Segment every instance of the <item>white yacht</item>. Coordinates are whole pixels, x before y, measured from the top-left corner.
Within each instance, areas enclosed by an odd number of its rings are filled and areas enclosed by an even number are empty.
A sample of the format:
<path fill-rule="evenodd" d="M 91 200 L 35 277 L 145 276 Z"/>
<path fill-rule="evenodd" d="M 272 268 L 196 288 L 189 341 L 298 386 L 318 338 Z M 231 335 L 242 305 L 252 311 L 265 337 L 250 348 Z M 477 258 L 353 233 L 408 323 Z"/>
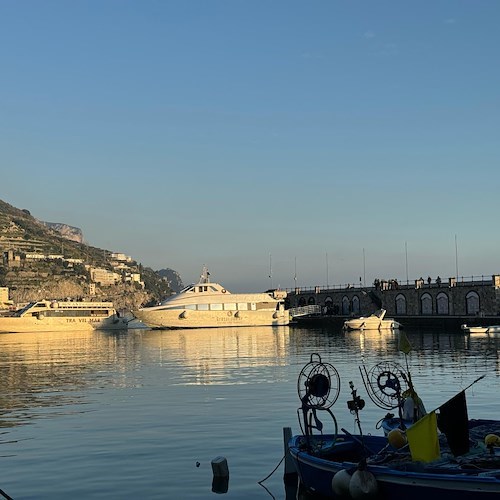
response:
<path fill-rule="evenodd" d="M 65 331 L 104 329 L 126 329 L 130 319 L 120 315 L 115 309 L 112 302 L 72 301 L 41 300 L 30 303 L 18 310 L 4 315 L 0 315 L 0 333 Z"/>
<path fill-rule="evenodd" d="M 353 330 L 372 330 L 393 329 L 397 329 L 402 325 L 394 319 L 385 319 L 386 309 L 380 309 L 369 316 L 350 319 L 344 322 L 344 329 Z"/>
<path fill-rule="evenodd" d="M 164 300 L 159 306 L 145 307 L 132 312 L 136 317 L 149 327 L 170 329 L 177 328 L 203 328 L 243 326 L 277 326 L 288 325 L 290 321 L 289 311 L 285 309 L 284 300 L 286 296 L 286 291 L 275 290 L 263 293 L 242 293 L 234 294 L 219 284 L 210 282 L 208 270 L 204 267 L 199 283 L 188 286 L 178 293 Z"/>

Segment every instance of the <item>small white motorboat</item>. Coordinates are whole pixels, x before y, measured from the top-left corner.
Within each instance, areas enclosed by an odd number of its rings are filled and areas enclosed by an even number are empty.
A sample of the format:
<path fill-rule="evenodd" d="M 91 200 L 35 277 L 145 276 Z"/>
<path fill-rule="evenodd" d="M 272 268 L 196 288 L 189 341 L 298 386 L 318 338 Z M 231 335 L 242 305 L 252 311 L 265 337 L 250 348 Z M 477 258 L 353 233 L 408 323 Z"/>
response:
<path fill-rule="evenodd" d="M 344 322 L 344 329 L 351 330 L 372 330 L 395 329 L 400 328 L 401 324 L 393 319 L 385 318 L 386 310 L 381 308 L 369 316 L 350 319 Z"/>
<path fill-rule="evenodd" d="M 461 329 L 466 333 L 471 334 L 487 334 L 500 333 L 500 325 L 482 326 L 467 326 L 466 324 L 462 324 L 464 325 L 461 325 Z"/>

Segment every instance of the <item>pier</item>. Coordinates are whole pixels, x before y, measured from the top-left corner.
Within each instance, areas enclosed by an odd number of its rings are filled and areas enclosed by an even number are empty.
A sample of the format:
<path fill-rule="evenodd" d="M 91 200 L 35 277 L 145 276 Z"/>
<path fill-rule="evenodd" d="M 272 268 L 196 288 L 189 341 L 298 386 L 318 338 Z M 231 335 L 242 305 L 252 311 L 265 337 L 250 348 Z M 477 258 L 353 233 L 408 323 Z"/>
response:
<path fill-rule="evenodd" d="M 464 323 L 471 325 L 488 325 L 500 322 L 500 275 L 468 277 L 429 280 L 419 279 L 402 284 L 395 280 L 385 281 L 376 281 L 373 286 L 351 285 L 328 287 L 315 286 L 306 288 L 300 287 L 287 290 L 287 307 L 296 308 L 315 305 L 320 307 L 320 314 L 304 316 L 296 319 L 302 323 L 324 321 L 341 325 L 346 318 L 355 316 L 368 315 L 380 308 L 386 309 L 388 317 L 393 317 L 405 326 L 426 327 L 459 327 Z"/>

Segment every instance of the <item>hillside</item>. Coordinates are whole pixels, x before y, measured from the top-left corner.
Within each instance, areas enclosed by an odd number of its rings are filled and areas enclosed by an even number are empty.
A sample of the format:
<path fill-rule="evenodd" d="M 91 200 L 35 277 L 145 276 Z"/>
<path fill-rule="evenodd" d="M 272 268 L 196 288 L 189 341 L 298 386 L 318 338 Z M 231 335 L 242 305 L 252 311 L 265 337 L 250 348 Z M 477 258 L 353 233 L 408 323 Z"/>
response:
<path fill-rule="evenodd" d="M 0 286 L 9 287 L 11 299 L 16 303 L 45 298 L 61 298 L 94 297 L 100 300 L 113 300 L 118 309 L 132 309 L 144 304 L 157 302 L 172 293 L 168 281 L 150 268 L 143 266 L 130 257 L 82 243 L 84 235 L 80 229 L 64 224 L 43 222 L 33 217 L 28 210 L 14 207 L 0 199 L 0 250 L 3 257 L 0 267 Z"/>

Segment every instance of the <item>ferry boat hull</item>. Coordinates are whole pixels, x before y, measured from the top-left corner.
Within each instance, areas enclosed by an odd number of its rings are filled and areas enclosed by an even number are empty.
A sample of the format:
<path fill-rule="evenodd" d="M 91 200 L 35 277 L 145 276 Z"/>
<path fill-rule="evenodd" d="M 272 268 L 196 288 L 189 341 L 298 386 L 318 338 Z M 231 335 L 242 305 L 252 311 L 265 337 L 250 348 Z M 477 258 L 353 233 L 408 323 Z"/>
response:
<path fill-rule="evenodd" d="M 119 319 L 111 320 L 107 318 L 103 320 L 99 320 L 90 318 L 73 318 L 57 319 L 49 318 L 40 320 L 28 318 L 24 319 L 11 318 L 7 321 L 4 321 L 5 318 L 0 318 L 0 333 L 18 333 L 41 332 L 70 331 L 81 331 L 99 329 L 127 329 L 127 320 L 123 319 Z"/>
<path fill-rule="evenodd" d="M 0 333 L 52 332 L 57 331 L 81 331 L 99 329 L 106 329 L 117 330 L 126 329 L 130 318 L 120 317 L 111 303 L 101 302 L 66 301 L 62 302 L 52 301 L 37 301 L 29 304 L 24 308 L 11 315 L 0 316 Z"/>

